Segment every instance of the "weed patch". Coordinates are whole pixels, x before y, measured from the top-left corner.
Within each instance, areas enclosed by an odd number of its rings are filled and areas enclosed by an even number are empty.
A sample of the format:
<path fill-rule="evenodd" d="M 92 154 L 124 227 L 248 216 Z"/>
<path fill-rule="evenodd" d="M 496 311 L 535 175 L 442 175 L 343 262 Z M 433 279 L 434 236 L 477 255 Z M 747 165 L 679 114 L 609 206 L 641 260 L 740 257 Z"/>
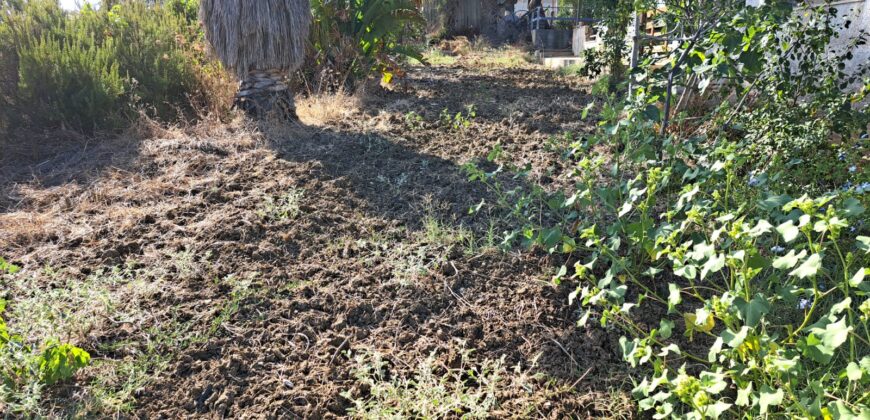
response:
<path fill-rule="evenodd" d="M 257 214 L 262 218 L 269 221 L 282 221 L 296 219 L 300 213 L 300 203 L 304 196 L 304 190 L 292 189 L 278 198 L 267 197 L 262 204 L 260 209 Z"/>
<path fill-rule="evenodd" d="M 348 411 L 352 417 L 367 419 L 392 418 L 441 418 L 458 415 L 468 418 L 485 418 L 496 408 L 498 387 L 504 383 L 506 371 L 503 361 L 485 361 L 479 365 L 474 365 L 469 358 L 470 352 L 464 352 L 461 357 L 460 366 L 455 368 L 440 366 L 433 354 L 420 362 L 412 374 L 405 376 L 390 374 L 386 361 L 377 353 L 371 355 L 363 354 L 355 356 L 353 374 L 357 382 L 367 390 L 367 396 L 356 397 L 350 393 L 344 393 L 345 397 L 353 401 L 354 407 Z"/>

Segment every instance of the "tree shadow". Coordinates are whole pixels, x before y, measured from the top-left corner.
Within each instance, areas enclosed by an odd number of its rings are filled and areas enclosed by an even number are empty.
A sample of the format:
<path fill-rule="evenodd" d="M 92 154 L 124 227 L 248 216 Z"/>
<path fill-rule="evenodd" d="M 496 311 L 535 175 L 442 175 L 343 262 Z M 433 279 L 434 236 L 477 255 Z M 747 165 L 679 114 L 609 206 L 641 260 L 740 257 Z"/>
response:
<path fill-rule="evenodd" d="M 554 262 L 539 254 L 437 255 L 446 262 L 409 285 L 398 285 L 381 249 L 329 249 L 339 234 L 362 240 L 353 212 L 384 221 L 374 228 L 399 225 L 411 235 L 425 230 L 425 219 L 431 217 L 465 227 L 481 235 L 495 219 L 510 223 L 502 214 L 470 215 L 468 209 L 482 201 L 495 202 L 493 195 L 483 184 L 471 181 L 459 163 L 414 149 L 384 135 L 356 130 L 298 126 L 260 127 L 268 150 L 256 143 L 239 153 L 232 148 L 242 135 L 228 128 L 214 139 L 208 135 L 146 142 L 139 153 L 141 136 L 100 144 L 96 149 L 85 144 L 10 165 L 1 183 L 4 200 L 17 188 L 6 174 L 44 186 L 73 182 L 83 186 L 69 197 L 83 197 L 111 169 L 131 170 L 141 177 L 121 186 L 132 191 L 113 204 L 126 212 L 137 206 L 140 183 L 159 177 L 162 170 L 179 170 L 179 177 L 166 179 L 183 185 L 195 178 L 197 184 L 175 189 L 171 184 L 150 199 L 162 205 L 147 208 L 125 228 L 83 229 L 82 236 L 42 240 L 35 253 L 58 252 L 56 259 L 69 267 L 95 269 L 122 265 L 127 257 L 159 267 L 162 253 L 192 243 L 211 271 L 188 278 L 173 273 L 180 289 L 152 304 L 169 312 L 183 306 L 190 310 L 190 317 L 212 325 L 215 306 L 233 300 L 232 291 L 212 281 L 244 271 L 263 273 L 261 281 L 270 291 L 239 303 L 240 311 L 224 322 L 233 324 L 209 337 L 203 347 L 172 352 L 173 375 L 164 376 L 144 394 L 140 406 L 144 417 L 189 415 L 184 401 L 202 397 L 190 393 L 202 380 L 214 383 L 215 395 L 238 391 L 238 396 L 265 395 L 280 401 L 283 397 L 270 382 L 253 378 L 269 378 L 282 369 L 290 371 L 296 397 L 281 404 L 282 413 L 305 417 L 346 416 L 347 403 L 338 392 L 353 385 L 353 362 L 343 352 L 368 348 L 393 352 L 395 359 L 411 364 L 437 350 L 448 364 L 459 340 L 494 361 L 505 354 L 510 365 L 531 366 L 567 387 L 584 376 L 585 369 L 603 360 L 610 364 L 612 340 L 575 328 L 576 315 L 567 304 L 567 290 L 540 281 Z M 255 216 L 263 197 L 296 182 L 336 186 L 316 199 L 315 213 L 297 220 L 265 221 Z M 79 224 L 97 223 L 106 209 L 102 204 L 88 212 L 77 213 Z M 226 370 L 221 363 L 197 363 L 197 370 L 186 370 L 193 360 L 230 360 L 240 367 Z M 263 408 L 250 400 L 232 407 L 238 412 Z M 500 181 L 510 188 L 523 182 L 502 174 Z M 195 409 L 218 412 L 217 401 Z M 13 197 L 2 211 L 14 211 L 16 204 Z M 342 193 L 355 198 L 330 205 L 329 200 L 342 200 Z M 291 406 L 298 400 L 310 402 L 309 408 Z M 311 283 L 288 290 L 287 282 Z M 170 166 L 175 161 L 195 161 L 190 165 Z M 305 361 L 305 370 L 288 361 Z M 283 349 L 274 360 L 266 353 Z M 317 196 L 320 191 L 310 188 L 305 194 Z M 328 212 L 344 212 L 344 217 L 334 217 Z M 117 340 L 106 332 L 106 343 Z M 417 256 L 417 248 L 402 256 Z M 392 242 L 387 248 L 408 245 Z M 269 182 L 284 176 L 287 182 Z"/>
<path fill-rule="evenodd" d="M 613 379 L 612 368 L 621 364 L 615 349 L 618 337 L 595 327 L 576 328 L 577 313 L 568 304 L 569 289 L 538 281 L 556 261 L 540 253 L 526 252 L 503 254 L 495 251 L 475 256 L 447 255 L 440 269 L 396 290 L 394 279 L 377 280 L 384 273 L 377 266 L 368 268 L 379 275 L 355 276 L 344 270 L 333 273 L 321 272 L 335 286 L 328 289 L 308 289 L 303 298 L 292 296 L 265 306 L 281 311 L 298 310 L 297 323 L 289 329 L 314 341 L 339 344 L 337 349 L 326 344 L 325 354 L 339 354 L 343 349 L 370 346 L 392 355 L 402 363 L 412 364 L 436 350 L 447 364 L 458 350 L 457 339 L 484 358 L 496 360 L 504 355 L 507 364 L 528 367 L 566 387 L 588 376 Z M 491 227 L 490 222 L 506 215 L 470 216 L 468 209 L 482 201 L 494 202 L 493 194 L 480 183 L 470 181 L 464 169 L 457 163 L 400 145 L 378 134 L 307 127 L 266 134 L 271 148 L 285 161 L 298 163 L 319 162 L 315 176 L 322 181 L 338 181 L 341 188 L 362 199 L 366 208 L 357 209 L 373 217 L 396 221 L 412 232 L 423 230 L 423 221 L 427 216 L 462 224 L 479 234 Z M 305 395 L 339 415 L 345 406 L 340 397 L 318 394 Z M 614 384 L 597 380 L 582 386 L 591 393 L 607 393 Z M 355 258 L 342 257 L 338 266 L 351 268 L 359 264 Z M 520 182 L 502 174 L 500 181 L 509 186 L 521 186 Z M 342 369 L 349 369 L 350 360 L 341 359 Z M 575 408 L 592 416 L 594 408 Z M 287 346 L 280 338 L 268 345 Z M 499 220 L 508 229 L 510 220 L 505 217 Z M 576 403 L 578 398 L 567 398 L 565 405 Z M 271 321 L 262 322 L 258 328 L 267 329 Z M 333 325 L 342 325 L 349 330 L 335 330 Z M 302 416 L 313 412 L 293 412 Z"/>
<path fill-rule="evenodd" d="M 319 176 L 325 180 L 341 180 L 339 185 L 365 201 L 367 209 L 359 209 L 373 216 L 398 221 L 411 230 L 418 230 L 427 216 L 482 229 L 486 221 L 469 213 L 469 209 L 484 200 L 492 203 L 493 195 L 482 183 L 469 181 L 467 172 L 455 162 L 436 156 L 419 152 L 409 147 L 397 144 L 379 134 L 306 127 L 299 127 L 286 131 L 266 130 L 269 145 L 281 159 L 292 162 L 320 162 Z M 504 179 L 509 184 L 513 181 Z"/>
<path fill-rule="evenodd" d="M 14 133 L 0 139 L 0 214 L 12 212 L 21 205 L 25 198 L 21 191 L 22 187 L 46 189 L 72 183 L 86 185 L 99 178 L 103 171 L 110 168 L 129 168 L 139 155 L 139 145 L 145 139 L 154 136 L 153 128 L 133 127 L 120 135 L 111 134 L 95 137 L 90 137 L 67 130 L 57 130 L 41 133 L 33 131 Z"/>

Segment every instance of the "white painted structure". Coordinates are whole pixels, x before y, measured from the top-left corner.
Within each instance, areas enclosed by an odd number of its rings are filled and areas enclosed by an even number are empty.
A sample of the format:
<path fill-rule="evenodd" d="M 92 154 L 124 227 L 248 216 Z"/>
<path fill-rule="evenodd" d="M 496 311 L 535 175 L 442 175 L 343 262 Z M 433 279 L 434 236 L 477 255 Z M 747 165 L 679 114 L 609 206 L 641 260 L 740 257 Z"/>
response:
<path fill-rule="evenodd" d="M 593 49 L 600 47 L 600 39 L 596 36 L 592 35 L 594 28 L 590 27 L 590 25 L 585 23 L 581 23 L 574 28 L 572 42 L 572 49 L 575 56 L 579 57 L 584 50 Z"/>
<path fill-rule="evenodd" d="M 868 34 L 868 44 L 856 46 L 853 52 L 853 58 L 847 65 L 846 72 L 854 72 L 861 66 L 870 65 L 870 0 L 840 0 L 827 3 L 837 9 L 838 17 L 834 24 L 841 27 L 848 19 L 851 23 L 848 28 L 842 27 L 832 45 L 832 51 L 836 52 L 841 51 L 853 42 L 861 33 Z M 748 6 L 759 6 L 764 4 L 765 0 L 745 0 Z M 813 5 L 823 5 L 827 2 L 820 0 L 812 0 Z M 801 13 L 799 9 L 796 13 Z"/>
<path fill-rule="evenodd" d="M 866 34 L 868 44 L 857 46 L 853 51 L 853 59 L 847 65 L 847 71 L 854 72 L 861 66 L 865 66 L 870 64 L 870 0 L 849 0 L 833 2 L 833 6 L 837 8 L 839 16 L 839 21 L 843 22 L 848 19 L 852 22 L 849 28 L 843 28 L 835 41 L 833 46 L 834 50 L 843 49 L 863 33 Z"/>

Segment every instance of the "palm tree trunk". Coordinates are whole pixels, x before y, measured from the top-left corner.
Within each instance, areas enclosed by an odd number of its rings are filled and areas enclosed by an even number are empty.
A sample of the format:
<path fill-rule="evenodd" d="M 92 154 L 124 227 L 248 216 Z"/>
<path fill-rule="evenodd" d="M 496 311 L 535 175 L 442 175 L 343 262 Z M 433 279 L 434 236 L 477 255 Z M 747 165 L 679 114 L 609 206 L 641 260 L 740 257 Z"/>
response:
<path fill-rule="evenodd" d="M 256 70 L 249 72 L 247 77 L 240 84 L 239 91 L 236 95 L 234 106 L 244 110 L 251 116 L 258 119 L 262 119 L 270 117 L 275 117 L 285 120 L 297 120 L 293 93 L 287 83 L 287 72 L 279 69 L 270 69 L 268 70 Z"/>

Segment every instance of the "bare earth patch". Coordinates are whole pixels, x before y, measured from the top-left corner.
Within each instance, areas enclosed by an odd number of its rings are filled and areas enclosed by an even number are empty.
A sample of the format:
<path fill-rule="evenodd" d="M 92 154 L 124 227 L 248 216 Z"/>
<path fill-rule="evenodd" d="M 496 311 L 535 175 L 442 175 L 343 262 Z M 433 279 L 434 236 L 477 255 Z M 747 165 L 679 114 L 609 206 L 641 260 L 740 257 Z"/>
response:
<path fill-rule="evenodd" d="M 95 360 L 75 381 L 47 391 L 42 403 L 45 415 L 116 415 L 146 418 L 223 417 L 244 418 L 320 418 L 419 413 L 441 415 L 425 400 L 454 396 L 452 416 L 475 413 L 485 417 L 632 417 L 632 410 L 623 391 L 627 381 L 618 350 L 617 333 L 592 326 L 577 328 L 577 309 L 568 306 L 569 289 L 551 284 L 554 263 L 545 255 L 497 250 L 500 214 L 469 214 L 469 208 L 490 196 L 481 185 L 469 182 L 461 164 L 484 157 L 498 142 L 518 165 L 532 164 L 532 176 L 545 180 L 557 164 L 544 152 L 551 137 L 585 130 L 579 113 L 591 100 L 580 83 L 534 67 L 483 70 L 460 63 L 447 67 L 415 68 L 403 90 L 363 96 L 301 100 L 302 125 L 279 127 L 208 123 L 182 130 L 146 130 L 129 138 L 98 166 L 80 158 L 64 169 L 65 176 L 22 161 L 3 163 L 2 199 L 0 255 L 24 267 L 20 274 L 2 278 L 11 326 L 36 335 L 54 334 L 85 348 Z M 447 122 L 459 112 L 469 124 Z"/>

